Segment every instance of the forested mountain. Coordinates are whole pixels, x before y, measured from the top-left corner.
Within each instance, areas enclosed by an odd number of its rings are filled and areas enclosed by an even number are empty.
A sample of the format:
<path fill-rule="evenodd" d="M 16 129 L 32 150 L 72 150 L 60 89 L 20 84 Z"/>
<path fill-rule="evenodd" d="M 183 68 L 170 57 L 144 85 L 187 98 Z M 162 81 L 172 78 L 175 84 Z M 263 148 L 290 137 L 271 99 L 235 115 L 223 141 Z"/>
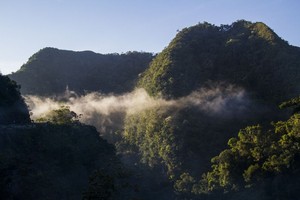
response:
<path fill-rule="evenodd" d="M 114 54 L 102 55 L 89 52 L 75 52 L 46 48 L 33 55 L 19 71 L 9 76 L 22 85 L 24 94 L 29 94 L 46 96 L 61 94 L 67 87 L 81 95 L 62 100 L 64 104 L 79 108 L 85 119 L 95 125 L 113 144 L 115 148 L 97 136 L 96 130 L 80 123 L 79 117 L 66 106 L 53 110 L 35 121 L 40 123 L 27 126 L 0 126 L 0 152 L 9 152 L 1 154 L 0 173 L 5 177 L 1 183 L 3 195 L 30 195 L 41 195 L 52 190 L 59 192 L 52 194 L 51 198 L 79 197 L 79 190 L 72 190 L 82 186 L 88 174 L 96 169 L 84 191 L 83 199 L 199 199 L 234 199 L 262 200 L 277 199 L 297 199 L 299 195 L 300 150 L 299 146 L 300 74 L 300 48 L 292 46 L 282 39 L 270 28 L 262 22 L 251 23 L 242 19 L 230 25 L 215 26 L 206 22 L 181 30 L 165 49 L 154 58 L 152 54 L 134 52 L 118 55 Z M 15 90 L 17 99 L 21 99 L 16 83 L 4 78 Z M 118 96 L 93 94 L 83 95 L 92 91 L 107 93 L 122 94 Z M 27 194 L 27 186 L 38 184 L 31 194 Z M 79 178 L 68 186 L 63 184 L 72 181 L 74 173 L 79 174 Z M 50 177 L 60 177 L 64 172 L 67 177 L 55 179 Z M 11 92 L 5 93 L 5 99 L 9 99 Z M 45 159 L 49 160 L 50 167 L 44 164 Z M 23 186 L 11 180 L 20 180 Z M 135 88 L 135 92 L 123 94 Z M 54 100 L 46 102 L 62 104 Z M 151 97 L 145 95 L 145 89 Z M 52 186 L 43 188 L 43 184 Z M 54 153 L 61 156 L 52 157 Z M 47 99 L 41 98 L 40 103 Z M 64 192 L 58 190 L 62 187 Z"/>
<path fill-rule="evenodd" d="M 124 54 L 108 54 L 104 55 L 95 53 L 90 51 L 78 52 L 63 50 L 52 48 L 44 48 L 30 57 L 27 63 L 26 63 L 15 73 L 8 76 L 22 86 L 21 90 L 22 94 L 31 94 L 47 96 L 63 93 L 67 87 L 71 90 L 81 94 L 88 92 L 96 91 L 104 93 L 121 93 L 129 91 L 134 87 L 138 74 L 144 71 L 153 57 L 153 55 L 149 53 L 131 52 Z"/>
<path fill-rule="evenodd" d="M 0 183 L 1 187 L 0 191 L 1 199 L 81 199 L 83 195 L 88 189 L 89 177 L 93 175 L 97 170 L 101 170 L 113 179 L 118 172 L 120 164 L 115 155 L 114 147 L 99 137 L 97 131 L 92 127 L 81 125 L 54 125 L 46 124 L 39 124 L 15 125 L 0 126 L 0 169 L 1 179 Z"/>
<path fill-rule="evenodd" d="M 210 169 L 210 160 L 226 148 L 228 140 L 248 125 L 262 124 L 264 128 L 268 126 L 269 122 L 287 118 L 287 112 L 278 108 L 279 103 L 300 94 L 300 48 L 291 46 L 274 33 L 271 29 L 261 22 L 253 23 L 241 20 L 229 25 L 216 26 L 208 23 L 202 23 L 192 27 L 183 29 L 161 53 L 157 55 L 148 68 L 139 79 L 138 86 L 146 89 L 148 93 L 156 98 L 165 98 L 178 103 L 167 106 L 158 106 L 136 114 L 126 116 L 124 134 L 124 138 L 132 151 L 140 155 L 141 162 L 157 168 L 163 174 L 167 174 L 182 198 L 205 198 L 220 199 L 229 197 L 224 194 L 229 191 L 224 189 L 225 193 L 222 192 L 206 196 L 205 187 L 201 184 L 196 185 L 190 184 L 200 180 L 202 175 Z M 228 165 L 232 165 L 229 161 L 223 165 L 223 159 L 230 159 L 227 157 L 213 159 L 212 173 L 217 173 Z M 227 180 L 236 177 L 224 177 L 227 172 L 222 171 L 222 175 L 205 179 L 214 186 L 216 180 L 222 188 Z M 247 181 L 248 174 L 257 169 L 256 163 L 244 167 L 241 173 Z M 268 193 L 269 187 L 265 187 L 260 192 L 266 194 L 255 199 L 278 198 Z M 230 189 L 237 187 L 237 183 L 233 182 Z M 262 184 L 275 184 L 271 180 Z M 251 187 L 245 183 L 244 187 Z"/>
<path fill-rule="evenodd" d="M 94 127 L 85 125 L 80 123 L 76 120 L 76 115 L 65 107 L 61 109 L 52 111 L 57 115 L 51 115 L 52 118 L 42 123 L 31 123 L 28 110 L 19 92 L 19 87 L 16 83 L 5 76 L 0 75 L 1 88 L 0 93 L 0 112 L 1 116 L 0 121 L 0 198 L 5 200 L 20 199 L 28 200 L 33 199 L 100 199 L 121 199 L 129 197 L 135 194 L 125 178 L 127 173 L 123 169 L 122 165 L 116 155 L 114 146 L 107 143 L 107 141 L 99 137 L 99 134 Z"/>
<path fill-rule="evenodd" d="M 21 96 L 19 89 L 20 89 L 18 85 L 14 81 L 10 80 L 7 76 L 2 76 L 0 73 L 0 126 L 1 124 L 22 123 L 29 123 L 30 119 L 28 109 L 22 97 Z"/>
<path fill-rule="evenodd" d="M 210 81 L 215 82 L 223 81 L 232 84 L 241 86 L 259 98 L 279 102 L 300 92 L 300 87 L 295 83 L 299 82 L 300 48 L 291 46 L 274 33 L 268 26 L 261 22 L 253 23 L 241 20 L 229 25 L 216 26 L 208 23 L 203 23 L 181 30 L 172 41 L 153 61 L 150 66 L 142 76 L 139 82 L 139 86 L 144 88 L 152 95 L 156 96 L 160 94 L 164 97 L 171 98 L 177 98 L 189 94 Z"/>

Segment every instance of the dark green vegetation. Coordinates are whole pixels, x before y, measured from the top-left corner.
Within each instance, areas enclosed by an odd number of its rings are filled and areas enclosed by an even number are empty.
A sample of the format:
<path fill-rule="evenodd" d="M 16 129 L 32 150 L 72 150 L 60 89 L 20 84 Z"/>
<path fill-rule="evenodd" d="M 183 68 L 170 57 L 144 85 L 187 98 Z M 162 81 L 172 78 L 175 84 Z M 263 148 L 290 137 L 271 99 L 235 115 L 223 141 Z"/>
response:
<path fill-rule="evenodd" d="M 116 173 L 120 164 L 115 156 L 114 147 L 99 137 L 99 135 L 95 128 L 79 124 L 75 125 L 29 124 L 27 125 L 13 125 L 0 127 L 0 147 L 1 199 L 81 199 L 83 193 L 87 190 L 89 177 L 95 170 L 100 169 L 106 170 L 106 175 Z"/>
<path fill-rule="evenodd" d="M 241 20 L 229 25 L 216 26 L 206 23 L 183 29 L 162 52 L 155 57 L 146 70 L 146 65 L 153 57 L 149 54 L 134 53 L 119 55 L 99 55 L 88 52 L 78 53 L 47 48 L 37 53 L 16 73 L 10 76 L 16 80 L 18 76 L 26 94 L 49 95 L 62 93 L 67 85 L 70 89 L 82 94 L 87 90 L 118 93 L 129 92 L 139 74 L 145 69 L 138 80 L 137 87 L 144 87 L 153 98 L 162 97 L 170 101 L 130 114 L 123 110 L 119 112 L 114 109 L 113 114 L 121 122 L 110 130 L 119 130 L 114 133 L 103 133 L 113 142 L 122 161 L 122 166 L 115 155 L 113 147 L 98 137 L 94 128 L 80 124 L 77 115 L 65 107 L 52 111 L 38 120 L 49 124 L 33 124 L 17 134 L 18 127 L 7 126 L 1 129 L 9 132 L 0 136 L 4 139 L 9 135 L 16 138 L 1 144 L 7 152 L 3 158 L 4 164 L 0 167 L 5 178 L 2 183 L 3 195 L 19 195 L 19 186 L 10 187 L 6 185 L 6 181 L 23 180 L 26 187 L 40 182 L 30 195 L 49 192 L 51 188 L 42 186 L 56 180 L 57 184 L 52 191 L 62 186 L 63 190 L 51 195 L 51 198 L 63 198 L 55 195 L 65 195 L 72 198 L 73 192 L 79 192 L 62 185 L 64 181 L 55 177 L 63 176 L 62 171 L 72 180 L 74 173 L 80 175 L 77 181 L 72 182 L 72 188 L 83 186 L 83 174 L 92 174 L 88 185 L 85 177 L 85 189 L 80 191 L 84 199 L 132 199 L 137 196 L 141 199 L 228 199 L 269 200 L 273 199 L 288 200 L 299 199 L 300 193 L 299 177 L 300 133 L 299 99 L 300 89 L 300 49 L 289 45 L 262 22 L 254 23 Z M 50 147 L 66 150 L 66 156 L 51 158 L 56 151 Z M 99 57 L 105 60 L 109 67 L 99 67 L 93 64 Z M 29 158 L 42 167 L 35 167 L 29 161 L 17 160 L 32 154 L 37 156 Z M 39 170 L 48 169 L 42 154 L 50 160 L 48 164 L 58 171 Z M 128 63 L 133 63 L 136 68 L 122 67 L 123 60 L 129 59 Z M 21 163 L 26 172 L 24 176 L 22 169 L 15 166 L 17 162 Z M 9 148 L 19 146 L 28 154 Z M 38 148 L 31 152 L 32 144 Z M 11 166 L 18 171 L 9 171 Z M 16 174 L 19 179 L 10 178 Z M 82 64 L 87 66 L 82 72 Z M 86 55 L 90 59 L 83 61 Z M 56 139 L 50 140 L 52 134 Z M 113 60 L 120 64 L 112 64 Z M 94 142 L 103 144 L 97 146 Z"/>
<path fill-rule="evenodd" d="M 37 199 L 83 199 L 96 199 L 121 199 L 135 195 L 128 182 L 125 178 L 129 175 L 123 168 L 115 153 L 115 148 L 106 141 L 99 137 L 99 134 L 94 127 L 85 125 L 78 122 L 76 114 L 65 107 L 53 111 L 43 119 L 45 123 L 31 123 L 29 116 L 28 110 L 18 90 L 19 88 L 16 83 L 8 78 L 1 75 L 1 100 L 0 149 L 0 199 L 22 199 L 26 200 Z M 95 184 L 97 190 L 95 195 Z M 15 106 L 19 106 L 16 110 Z"/>
<path fill-rule="evenodd" d="M 60 109 L 52 110 L 48 113 L 45 114 L 45 116 L 43 116 L 35 121 L 40 122 L 48 123 L 47 122 L 54 124 L 70 124 L 79 122 L 79 117 L 75 112 L 71 111 L 69 107 L 65 106 L 61 106 Z"/>
<path fill-rule="evenodd" d="M 138 87 L 144 87 L 153 97 L 163 97 L 169 99 L 176 99 L 180 102 L 182 98 L 198 89 L 199 93 L 194 100 L 201 99 L 202 103 L 198 104 L 189 103 L 179 106 L 159 107 L 127 117 L 125 121 L 125 141 L 134 146 L 129 149 L 140 155 L 140 160 L 144 163 L 159 169 L 158 173 L 167 174 L 178 193 L 180 198 L 207 198 L 218 199 L 227 198 L 224 192 L 227 186 L 232 189 L 250 187 L 248 183 L 238 185 L 241 178 L 246 182 L 252 180 L 264 161 L 259 159 L 259 166 L 246 156 L 244 164 L 239 156 L 235 158 L 238 163 L 228 161 L 224 164 L 227 154 L 218 161 L 218 157 L 213 160 L 213 169 L 224 170 L 222 176 L 216 171 L 206 173 L 210 168 L 210 160 L 226 148 L 228 140 L 246 126 L 260 124 L 266 128 L 271 121 L 288 118 L 287 111 L 278 109 L 279 103 L 292 97 L 298 96 L 300 92 L 300 49 L 289 45 L 263 23 L 253 23 L 241 20 L 229 25 L 216 26 L 206 23 L 183 29 L 161 53 L 157 55 L 148 68 L 142 75 L 138 83 Z M 257 178 L 265 180 L 261 182 L 266 187 L 260 187 L 259 194 L 255 199 L 263 199 L 274 198 L 269 193 L 275 192 L 276 188 L 270 188 L 277 176 L 271 176 L 271 180 L 267 182 L 269 171 Z M 224 186 L 223 191 L 214 190 L 209 195 L 206 191 L 210 189 L 211 185 L 205 187 L 197 183 L 202 176 L 206 177 L 214 172 L 218 174 L 200 181 L 206 181 L 215 186 Z M 268 139 L 262 136 L 261 145 L 257 151 L 267 151 Z M 240 131 L 246 136 L 259 127 L 254 126 Z M 229 91 L 230 85 L 243 91 L 240 95 L 236 95 L 235 90 Z M 240 178 L 226 185 L 222 181 L 227 182 L 226 178 L 233 179 L 238 174 Z M 298 99 L 294 99 L 283 104 L 282 107 L 293 104 Z M 226 166 L 237 173 L 231 176 L 226 170 Z M 288 179 L 294 175 L 286 176 L 282 172 L 279 176 Z M 262 159 L 270 159 L 274 155 L 271 153 Z M 295 154 L 289 154 L 285 157 L 293 159 Z M 243 147 L 252 152 L 251 145 Z M 251 193 L 251 189 L 238 194 Z M 284 190 L 282 197 L 290 191 Z M 288 160 L 285 166 L 294 161 Z M 294 193 L 299 187 L 295 184 Z M 280 149 L 279 145 L 273 148 Z M 210 107 L 216 109 L 204 109 Z M 292 179 L 290 184 L 295 183 Z"/>
<path fill-rule="evenodd" d="M 138 155 L 140 162 L 152 168 L 157 173 L 162 175 L 157 177 L 164 181 L 166 176 L 169 180 L 169 184 L 172 184 L 174 189 L 178 192 L 179 198 L 190 197 L 197 198 L 199 193 L 192 193 L 192 187 L 203 174 L 210 169 L 210 160 L 226 147 L 227 141 L 238 132 L 240 128 L 247 126 L 250 122 L 254 124 L 260 121 L 264 123 L 272 119 L 274 112 L 260 112 L 251 107 L 241 111 L 236 110 L 232 113 L 208 113 L 200 110 L 196 107 L 187 105 L 181 109 L 172 106 L 168 107 L 157 107 L 132 115 L 128 115 L 125 120 L 124 133 L 122 144 L 123 149 L 117 149 L 121 152 L 130 152 L 134 155 Z M 192 179 L 186 183 L 187 179 Z"/>
<path fill-rule="evenodd" d="M 225 82 L 241 86 L 251 93 L 255 93 L 256 98 L 280 102 L 293 95 L 300 92 L 300 87 L 295 83 L 299 82 L 300 49 L 289 45 L 275 34 L 271 29 L 261 22 L 253 23 L 241 20 L 229 25 L 215 26 L 208 23 L 203 23 L 181 30 L 167 47 L 152 61 L 151 65 L 142 76 L 139 82 L 139 86 L 145 88 L 151 95 L 156 96 L 161 95 L 168 98 L 179 97 L 187 95 L 210 81 L 215 82 L 225 81 Z M 281 85 L 275 88 L 274 85 Z"/>
<path fill-rule="evenodd" d="M 237 138 L 231 138 L 228 142 L 229 148 L 224 150 L 217 156 L 212 159 L 212 170 L 203 175 L 203 179 L 192 187 L 192 192 L 197 193 L 212 193 L 216 191 L 228 191 L 228 196 L 233 195 L 234 199 L 237 197 L 245 199 L 243 195 L 248 196 L 247 199 L 299 199 L 300 163 L 300 150 L 299 146 L 300 138 L 300 114 L 295 114 L 286 121 L 280 121 L 272 124 L 272 126 L 269 130 L 259 126 L 251 126 L 239 131 Z M 249 192 L 256 192 L 255 196 L 249 196 Z M 241 191 L 240 193 L 234 192 L 232 191 Z"/>
<path fill-rule="evenodd" d="M 134 88 L 135 82 L 139 74 L 144 71 L 153 57 L 150 53 L 129 52 L 125 54 L 110 54 L 104 55 L 95 53 L 90 51 L 78 52 L 69 51 L 52 48 L 44 48 L 29 58 L 28 62 L 22 66 L 20 70 L 14 73 L 9 76 L 11 79 L 16 81 L 22 86 L 21 90 L 22 94 L 30 94 L 47 96 L 60 94 L 64 92 L 67 86 L 71 90 L 81 94 L 87 92 L 98 91 L 104 93 L 121 93 L 129 91 Z"/>
<path fill-rule="evenodd" d="M 0 73 L 0 125 L 3 124 L 22 123 L 26 123 L 30 122 L 30 119 L 27 107 L 21 95 L 19 90 L 20 88 L 14 81 L 10 80 L 7 76 L 2 76 Z"/>
<path fill-rule="evenodd" d="M 280 108 L 282 109 L 287 108 L 291 108 L 293 109 L 293 113 L 299 112 L 300 110 L 300 96 L 293 98 L 280 104 L 279 107 Z"/>

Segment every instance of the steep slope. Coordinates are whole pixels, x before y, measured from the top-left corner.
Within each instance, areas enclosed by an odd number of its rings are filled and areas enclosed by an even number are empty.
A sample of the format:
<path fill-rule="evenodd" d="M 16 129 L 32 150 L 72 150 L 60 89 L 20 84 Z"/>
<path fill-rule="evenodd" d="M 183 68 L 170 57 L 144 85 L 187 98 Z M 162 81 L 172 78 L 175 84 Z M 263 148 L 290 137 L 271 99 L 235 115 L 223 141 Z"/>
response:
<path fill-rule="evenodd" d="M 284 100 L 300 92 L 300 87 L 296 84 L 300 79 L 300 48 L 296 47 L 290 46 L 283 40 L 276 35 L 271 29 L 261 22 L 253 23 L 241 20 L 229 25 L 215 26 L 208 23 L 199 24 L 182 30 L 162 52 L 153 61 L 148 69 L 143 73 L 142 77 L 139 81 L 139 86 L 144 88 L 153 96 L 161 95 L 168 98 L 176 98 L 187 95 L 196 89 L 201 87 L 209 81 L 216 82 L 224 81 L 233 84 L 241 86 L 260 99 L 280 101 Z"/>
<path fill-rule="evenodd" d="M 0 124 L 14 124 L 25 123 L 29 123 L 30 121 L 29 113 L 26 105 L 23 99 L 20 94 L 20 90 L 19 92 L 20 87 L 14 81 L 10 80 L 7 76 L 2 76 L 0 73 Z"/>
<path fill-rule="evenodd" d="M 300 121 L 300 116 L 298 112 L 285 121 L 280 121 L 272 124 L 269 128 L 258 126 L 253 126 L 247 127 L 239 132 L 237 137 L 231 138 L 228 142 L 228 147 L 211 160 L 212 165 L 211 170 L 204 175 L 198 185 L 193 187 L 193 193 L 208 193 L 212 196 L 219 192 L 226 191 L 226 197 L 221 199 L 253 199 L 257 200 L 278 199 L 298 199 L 299 195 L 299 167 L 299 155 L 300 151 L 297 145 L 299 143 Z"/>
<path fill-rule="evenodd" d="M 115 154 L 114 147 L 99 137 L 99 133 L 92 127 L 78 124 L 74 125 L 32 124 L 31 125 L 7 126 L 0 126 L 0 171 L 1 177 L 0 186 L 1 184 L 0 194 L 2 199 L 81 199 L 84 191 L 87 191 L 89 178 L 95 170 L 101 170 L 106 174 L 115 179 L 114 175 L 119 173 L 120 164 Z"/>
<path fill-rule="evenodd" d="M 278 104 L 291 97 L 298 96 L 300 92 L 300 48 L 291 46 L 275 34 L 271 29 L 261 22 L 253 23 L 241 20 L 229 25 L 216 26 L 206 23 L 183 29 L 161 53 L 157 55 L 148 68 L 141 76 L 137 86 L 145 88 L 149 94 L 157 98 L 161 97 L 169 99 L 174 103 L 168 106 L 160 106 L 135 114 L 126 116 L 124 132 L 126 142 L 133 146 L 131 150 L 137 153 L 140 157 L 141 162 L 158 169 L 159 173 L 169 176 L 171 183 L 184 184 L 189 181 L 193 182 L 191 177 L 200 177 L 204 172 L 209 170 L 210 164 L 210 159 L 226 148 L 228 139 L 236 135 L 238 131 L 248 125 L 267 124 L 271 121 L 288 117 L 287 113 L 278 109 Z M 181 191 L 184 195 L 185 191 Z"/>
<path fill-rule="evenodd" d="M 82 199 L 83 195 L 87 197 L 93 196 L 93 191 L 89 188 L 94 186 L 95 182 L 89 182 L 89 177 L 98 177 L 99 173 L 111 181 L 101 180 L 97 181 L 98 196 L 101 195 L 109 198 L 120 199 L 125 195 L 129 195 L 133 194 L 128 186 L 123 188 L 123 184 L 127 183 L 122 165 L 116 155 L 114 147 L 99 136 L 99 134 L 94 127 L 81 124 L 75 120 L 70 120 L 66 113 L 59 113 L 56 115 L 60 123 L 31 123 L 27 107 L 19 92 L 19 87 L 16 82 L 12 81 L 6 76 L 0 75 L 0 173 L 1 177 L 0 184 L 0 199 Z M 63 111 L 68 112 L 67 107 Z M 76 116 L 73 112 L 71 117 Z M 100 195 L 98 191 L 103 191 Z"/>
<path fill-rule="evenodd" d="M 16 81 L 22 86 L 21 90 L 22 94 L 30 94 L 47 96 L 56 94 L 63 93 L 67 87 L 71 90 L 79 93 L 83 93 L 86 91 L 99 91 L 105 93 L 122 93 L 132 89 L 139 74 L 145 70 L 152 58 L 152 54 L 148 53 L 130 52 L 123 54 L 110 54 L 104 55 L 95 53 L 90 51 L 78 52 L 55 49 L 56 48 L 44 48 L 29 58 L 28 62 L 22 66 L 20 70 L 8 76 Z"/>

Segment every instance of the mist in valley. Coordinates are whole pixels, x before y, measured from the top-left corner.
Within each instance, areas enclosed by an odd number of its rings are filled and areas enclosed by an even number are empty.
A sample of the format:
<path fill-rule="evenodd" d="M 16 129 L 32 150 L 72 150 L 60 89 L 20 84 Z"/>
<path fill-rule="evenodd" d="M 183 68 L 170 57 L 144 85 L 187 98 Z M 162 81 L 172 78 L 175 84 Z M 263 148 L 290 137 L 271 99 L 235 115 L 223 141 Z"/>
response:
<path fill-rule="evenodd" d="M 235 86 L 231 84 L 223 84 L 213 84 L 209 87 L 200 88 L 189 95 L 175 100 L 166 100 L 162 98 L 156 98 L 150 97 L 144 89 L 137 89 L 131 92 L 120 95 L 107 95 L 95 92 L 80 96 L 74 92 L 67 90 L 64 94 L 53 97 L 44 97 L 29 95 L 24 97 L 31 113 L 31 119 L 36 120 L 44 116 L 52 110 L 58 109 L 62 106 L 67 106 L 78 115 L 80 115 L 80 122 L 95 126 L 101 135 L 113 134 L 115 131 L 122 130 L 125 116 L 132 115 L 153 108 L 158 108 L 163 111 L 169 109 L 174 111 L 192 107 L 195 109 L 205 113 L 208 115 L 214 115 L 221 116 L 225 118 L 229 118 L 236 115 L 241 114 L 252 107 L 252 103 L 246 92 L 243 88 Z"/>

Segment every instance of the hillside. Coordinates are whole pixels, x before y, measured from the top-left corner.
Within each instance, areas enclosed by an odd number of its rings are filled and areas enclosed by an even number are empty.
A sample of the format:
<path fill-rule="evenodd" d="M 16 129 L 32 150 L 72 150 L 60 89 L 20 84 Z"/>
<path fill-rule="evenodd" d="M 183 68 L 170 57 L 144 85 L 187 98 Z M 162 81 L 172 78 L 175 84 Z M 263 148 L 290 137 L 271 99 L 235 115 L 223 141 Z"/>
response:
<path fill-rule="evenodd" d="M 241 20 L 229 25 L 216 26 L 208 23 L 203 23 L 181 30 L 172 41 L 152 62 L 149 68 L 143 73 L 142 77 L 139 81 L 139 86 L 145 88 L 151 95 L 156 96 L 161 95 L 167 98 L 178 98 L 189 94 L 193 91 L 211 82 L 225 82 L 243 87 L 257 98 L 267 100 L 279 102 L 293 96 L 297 95 L 300 91 L 300 86 L 294 83 L 299 83 L 300 77 L 300 48 L 291 46 L 283 40 L 271 29 L 262 22 L 253 23 Z"/>
<path fill-rule="evenodd" d="M 11 80 L 6 76 L 2 76 L 0 73 L 0 125 L 3 124 L 10 124 L 29 123 L 30 119 L 28 109 L 25 103 L 23 98 L 21 97 L 19 84 L 18 86 L 16 82 L 15 82 Z"/>
<path fill-rule="evenodd" d="M 68 108 L 75 108 L 85 122 L 95 125 L 102 135 L 115 145 L 116 153 L 132 174 L 125 178 L 130 191 L 115 192 L 106 194 L 113 187 L 110 174 L 106 174 L 101 171 L 93 176 L 85 198 L 90 199 L 99 194 L 104 195 L 120 195 L 127 194 L 144 199 L 255 199 L 262 200 L 295 198 L 298 190 L 298 178 L 292 178 L 299 174 L 299 125 L 300 63 L 300 48 L 292 46 L 282 39 L 270 28 L 262 22 L 251 23 L 242 19 L 229 25 L 216 26 L 206 22 L 181 30 L 166 48 L 154 58 L 149 53 L 137 53 L 100 55 L 90 52 L 76 52 L 47 48 L 40 51 L 31 57 L 27 63 L 17 72 L 10 76 L 22 85 L 24 94 L 48 96 L 63 93 L 66 87 L 80 94 L 84 94 L 90 91 L 99 91 L 110 95 L 105 96 L 95 93 L 72 97 L 63 101 L 66 105 L 40 118 L 42 123 L 50 124 L 49 134 L 68 126 L 66 133 L 72 135 L 70 141 L 86 144 L 83 140 L 78 141 L 72 134 L 81 126 L 79 117 Z M 37 110 L 39 105 L 47 107 L 46 104 L 61 105 L 56 99 L 30 97 Z M 38 140 L 30 139 L 28 143 L 36 144 Z M 77 153 L 77 149 L 70 143 L 70 147 Z M 47 125 L 40 124 L 34 126 L 42 128 Z M 115 153 L 108 152 L 115 159 Z M 63 137 L 65 131 L 59 132 Z M 101 180 L 105 180 L 108 185 L 104 184 Z M 63 113 L 66 117 L 60 118 Z"/>
<path fill-rule="evenodd" d="M 97 131 L 92 127 L 81 125 L 74 126 L 68 125 L 32 124 L 31 125 L 9 126 L 0 126 L 0 164 L 1 184 L 0 194 L 2 199 L 81 199 L 83 194 L 88 188 L 88 184 L 89 178 L 95 170 L 101 169 L 106 170 L 107 174 L 112 174 L 117 173 L 118 160 L 115 156 L 114 147 L 99 137 Z"/>
<path fill-rule="evenodd" d="M 123 54 L 108 54 L 104 55 L 95 53 L 90 51 L 77 52 L 57 49 L 53 48 L 44 48 L 30 57 L 27 63 L 21 66 L 20 70 L 8 76 L 22 86 L 21 89 L 22 94 L 30 94 L 48 96 L 63 93 L 67 87 L 71 90 L 81 94 L 86 92 L 97 91 L 104 93 L 121 93 L 129 91 L 134 87 L 138 74 L 144 71 L 153 57 L 151 53 L 130 52 Z"/>
<path fill-rule="evenodd" d="M 101 138 L 94 127 L 85 125 L 80 123 L 72 118 L 77 115 L 65 108 L 53 111 L 56 115 L 51 118 L 56 120 L 39 123 L 33 123 L 30 121 L 28 108 L 21 97 L 18 85 L 7 77 L 0 75 L 0 144 L 0 199 L 22 199 L 26 200 L 33 199 L 89 199 L 93 198 L 104 199 L 121 199 L 125 196 L 135 195 L 128 182 L 126 174 L 119 159 L 116 155 L 115 148 L 105 140 Z"/>
<path fill-rule="evenodd" d="M 278 108 L 279 103 L 300 94 L 300 48 L 289 45 L 267 26 L 261 22 L 253 23 L 241 20 L 229 25 L 223 25 L 219 27 L 208 23 L 199 24 L 182 30 L 163 51 L 154 58 L 149 67 L 141 76 L 138 83 L 138 87 L 145 88 L 148 93 L 156 98 L 161 98 L 169 99 L 172 104 L 167 106 L 160 105 L 136 114 L 126 116 L 124 132 L 124 139 L 130 147 L 129 149 L 139 155 L 141 162 L 158 169 L 158 173 L 168 175 L 176 190 L 185 198 L 201 198 L 203 193 L 196 197 L 189 196 L 192 189 L 188 183 L 192 183 L 201 177 L 203 173 L 209 171 L 211 164 L 210 160 L 227 147 L 227 143 L 229 139 L 236 136 L 239 130 L 251 125 L 262 124 L 266 129 L 270 127 L 269 122 L 281 119 L 287 119 L 289 111 L 283 111 Z M 220 192 L 214 199 L 226 198 Z"/>

